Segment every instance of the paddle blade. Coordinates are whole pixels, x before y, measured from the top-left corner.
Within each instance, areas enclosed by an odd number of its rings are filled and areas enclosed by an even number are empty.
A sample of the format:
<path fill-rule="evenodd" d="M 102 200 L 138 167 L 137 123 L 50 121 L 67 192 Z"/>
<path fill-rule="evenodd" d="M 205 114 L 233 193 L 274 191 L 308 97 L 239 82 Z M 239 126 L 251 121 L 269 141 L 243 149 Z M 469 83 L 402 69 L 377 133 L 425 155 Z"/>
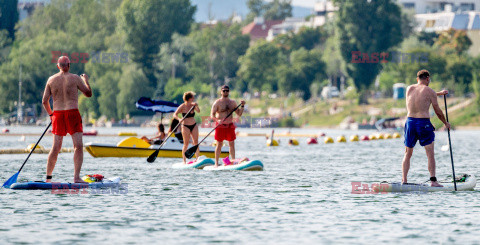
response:
<path fill-rule="evenodd" d="M 194 146 L 188 149 L 185 153 L 185 157 L 189 159 L 191 159 L 195 154 L 199 146 L 197 145 Z"/>
<path fill-rule="evenodd" d="M 3 185 L 4 188 L 10 188 L 11 185 L 17 182 L 17 179 L 20 172 L 17 172 L 17 173 L 10 177 Z"/>
<path fill-rule="evenodd" d="M 155 161 L 158 155 L 159 151 L 159 149 L 157 149 L 156 151 L 147 158 L 147 162 L 152 163 Z"/>

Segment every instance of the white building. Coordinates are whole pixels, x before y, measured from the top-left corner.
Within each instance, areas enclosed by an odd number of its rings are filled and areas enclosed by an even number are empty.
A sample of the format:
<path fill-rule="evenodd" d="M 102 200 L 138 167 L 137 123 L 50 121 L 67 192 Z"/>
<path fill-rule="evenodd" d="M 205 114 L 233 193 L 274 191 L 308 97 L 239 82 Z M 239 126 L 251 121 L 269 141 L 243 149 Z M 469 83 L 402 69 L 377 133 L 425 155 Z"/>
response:
<path fill-rule="evenodd" d="M 416 14 L 434 13 L 446 11 L 449 12 L 455 12 L 480 11 L 480 0 L 397 0 L 399 4 L 405 8 L 410 9 L 414 9 Z"/>
<path fill-rule="evenodd" d="M 277 36 L 281 34 L 285 34 L 291 32 L 296 33 L 303 27 L 313 27 L 313 21 L 306 21 L 302 18 L 286 18 L 282 23 L 278 24 L 272 26 L 268 32 L 268 35 L 266 39 L 267 41 L 271 41 Z"/>
<path fill-rule="evenodd" d="M 329 0 L 321 0 L 314 5 L 314 11 L 315 15 L 313 18 L 313 24 L 315 27 L 322 26 L 330 19 L 334 16 L 334 12 L 338 10 L 338 8 L 334 6 L 333 2 Z"/>
<path fill-rule="evenodd" d="M 417 23 L 416 31 L 437 32 L 445 31 L 450 29 L 463 30 L 469 31 L 472 30 L 480 30 L 480 12 L 464 12 L 460 13 L 450 12 L 445 12 L 424 14 L 420 14 L 414 15 Z"/>

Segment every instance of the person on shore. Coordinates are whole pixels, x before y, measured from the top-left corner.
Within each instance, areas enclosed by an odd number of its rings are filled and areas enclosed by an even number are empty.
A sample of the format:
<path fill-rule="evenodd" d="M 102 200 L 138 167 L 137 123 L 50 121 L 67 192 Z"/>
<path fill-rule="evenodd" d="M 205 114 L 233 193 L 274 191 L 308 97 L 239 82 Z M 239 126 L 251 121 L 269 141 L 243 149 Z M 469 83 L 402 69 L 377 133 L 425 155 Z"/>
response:
<path fill-rule="evenodd" d="M 79 75 L 69 73 L 70 65 L 69 57 L 63 56 L 58 59 L 57 65 L 59 72 L 53 75 L 48 79 L 43 96 L 42 103 L 52 121 L 53 145 L 48 156 L 46 174 L 46 182 L 51 182 L 52 178 L 52 174 L 56 164 L 57 158 L 62 146 L 63 138 L 67 133 L 71 135 L 74 147 L 74 177 L 73 181 L 76 183 L 86 183 L 80 177 L 80 173 L 83 162 L 83 142 L 82 138 L 83 132 L 82 119 L 78 109 L 78 89 L 87 97 L 92 97 L 92 91 L 88 81 L 89 77 L 85 74 Z M 53 112 L 50 104 L 50 98 L 53 98 Z"/>
<path fill-rule="evenodd" d="M 198 143 L 199 131 L 198 126 L 196 122 L 194 117 L 196 112 L 200 112 L 200 109 L 195 101 L 195 92 L 189 91 L 184 93 L 183 97 L 184 103 L 179 106 L 173 116 L 175 119 L 179 120 L 181 119 L 177 116 L 181 113 L 184 119 L 181 126 L 181 130 L 183 137 L 183 146 L 182 151 L 183 163 L 186 164 L 185 152 L 188 148 L 189 142 L 191 137 L 193 145 L 197 145 Z M 199 147 L 195 154 L 197 160 L 199 156 Z M 193 110 L 191 112 L 190 110 L 193 106 Z"/>
<path fill-rule="evenodd" d="M 150 144 L 153 144 L 158 145 L 162 143 L 165 138 L 165 130 L 164 125 L 160 122 L 157 126 L 158 132 L 156 136 L 151 138 L 150 139 L 145 136 L 144 135 L 141 139 Z"/>
<path fill-rule="evenodd" d="M 410 160 L 413 153 L 413 149 L 417 141 L 425 148 L 428 161 L 428 168 L 430 175 L 431 186 L 436 187 L 443 187 L 437 182 L 436 173 L 436 166 L 434 154 L 434 141 L 435 137 L 434 128 L 430 121 L 429 110 L 431 104 L 435 112 L 439 119 L 444 123 L 446 127 L 450 129 L 450 125 L 446 120 L 444 115 L 438 104 L 437 96 L 449 94 L 447 90 L 436 92 L 429 87 L 430 81 L 430 73 L 426 70 L 420 70 L 417 74 L 417 84 L 411 85 L 407 88 L 406 97 L 406 105 L 408 113 L 408 117 L 405 126 L 405 139 L 404 143 L 406 147 L 405 154 L 402 165 L 402 183 L 407 183 L 407 177 L 410 166 Z"/>
<path fill-rule="evenodd" d="M 237 107 L 236 101 L 229 98 L 229 86 L 223 85 L 221 88 L 221 98 L 217 99 L 212 106 L 210 117 L 215 121 L 217 125 L 221 123 L 222 125 L 218 126 L 215 130 L 215 139 L 217 142 L 215 152 L 215 167 L 218 167 L 218 163 L 222 148 L 224 140 L 228 141 L 229 147 L 229 154 L 231 159 L 235 159 L 235 146 L 234 141 L 236 140 L 235 125 L 233 122 L 233 115 L 228 118 L 225 117 Z M 241 106 L 234 112 L 240 117 L 243 113 L 245 104 L 245 100 L 241 100 Z"/>

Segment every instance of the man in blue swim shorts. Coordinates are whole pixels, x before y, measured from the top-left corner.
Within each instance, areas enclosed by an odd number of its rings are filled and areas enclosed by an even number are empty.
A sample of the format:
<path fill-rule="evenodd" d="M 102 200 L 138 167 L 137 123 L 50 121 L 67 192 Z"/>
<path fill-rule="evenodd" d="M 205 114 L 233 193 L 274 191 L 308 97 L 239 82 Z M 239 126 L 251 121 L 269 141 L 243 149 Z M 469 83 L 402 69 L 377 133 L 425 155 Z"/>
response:
<path fill-rule="evenodd" d="M 450 125 L 446 120 L 444 115 L 438 104 L 437 96 L 449 94 L 445 89 L 437 93 L 429 87 L 430 81 L 430 76 L 428 70 L 422 70 L 417 73 L 417 84 L 411 85 L 407 88 L 406 97 L 406 104 L 408 113 L 408 117 L 405 124 L 405 142 L 406 149 L 402 167 L 402 182 L 407 184 L 407 177 L 410 166 L 410 161 L 416 141 L 419 141 L 419 144 L 425 148 L 428 160 L 428 169 L 430 173 L 431 186 L 438 187 L 443 187 L 436 180 L 435 173 L 434 142 L 435 137 L 434 128 L 430 121 L 429 110 L 431 104 L 435 112 L 439 119 L 444 123 L 446 127 L 450 129 Z"/>

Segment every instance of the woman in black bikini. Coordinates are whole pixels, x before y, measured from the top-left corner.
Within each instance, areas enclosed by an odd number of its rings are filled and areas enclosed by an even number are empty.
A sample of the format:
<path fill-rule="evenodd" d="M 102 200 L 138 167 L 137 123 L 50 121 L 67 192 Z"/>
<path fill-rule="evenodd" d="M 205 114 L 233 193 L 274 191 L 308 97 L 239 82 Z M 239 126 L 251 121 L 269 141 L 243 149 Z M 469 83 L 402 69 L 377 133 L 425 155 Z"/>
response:
<path fill-rule="evenodd" d="M 180 120 L 178 116 L 179 112 L 183 114 L 181 115 L 185 118 L 181 126 L 182 130 L 183 140 L 184 143 L 182 151 L 183 161 L 186 165 L 186 158 L 184 153 L 188 148 L 190 136 L 191 137 L 194 145 L 198 145 L 199 130 L 194 117 L 196 112 L 200 112 L 198 105 L 194 102 L 195 98 L 195 93 L 191 91 L 184 93 L 183 97 L 184 103 L 178 107 L 176 111 L 173 116 L 175 119 Z M 196 158 L 200 157 L 199 156 L 199 150 L 197 147 Z M 195 108 L 187 115 L 188 111 L 193 107 Z"/>

